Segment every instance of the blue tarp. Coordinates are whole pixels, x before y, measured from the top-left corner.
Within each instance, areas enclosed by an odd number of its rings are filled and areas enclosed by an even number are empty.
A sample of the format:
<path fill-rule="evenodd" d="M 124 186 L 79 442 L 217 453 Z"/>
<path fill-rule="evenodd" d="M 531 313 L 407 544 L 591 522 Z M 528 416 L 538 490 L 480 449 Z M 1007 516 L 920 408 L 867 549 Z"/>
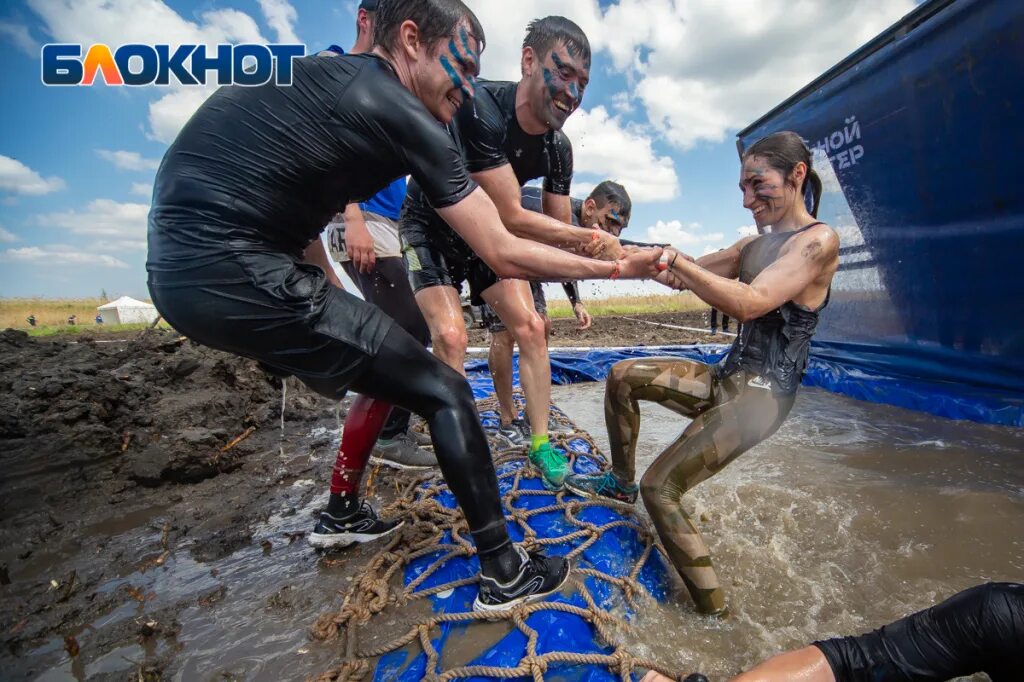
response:
<path fill-rule="evenodd" d="M 948 418 L 1011 426 L 1024 427 L 1024 394 L 982 386 L 941 380 L 932 367 L 933 360 L 908 352 L 901 355 L 898 362 L 893 362 L 891 347 L 876 359 L 862 344 L 822 343 L 815 342 L 809 366 L 802 384 L 822 388 L 858 399 L 916 410 Z M 713 364 L 723 358 L 729 346 L 707 344 L 687 346 L 638 347 L 633 349 L 595 349 L 588 351 L 561 352 L 556 349 L 551 350 L 552 377 L 555 384 L 568 384 L 586 381 L 603 381 L 612 365 L 621 360 L 642 357 L 666 356 L 689 358 Z M 467 371 L 474 380 L 474 391 L 482 398 L 492 390 L 488 381 L 486 360 L 467 362 Z M 948 364 L 956 363 L 958 354 L 949 350 Z"/>

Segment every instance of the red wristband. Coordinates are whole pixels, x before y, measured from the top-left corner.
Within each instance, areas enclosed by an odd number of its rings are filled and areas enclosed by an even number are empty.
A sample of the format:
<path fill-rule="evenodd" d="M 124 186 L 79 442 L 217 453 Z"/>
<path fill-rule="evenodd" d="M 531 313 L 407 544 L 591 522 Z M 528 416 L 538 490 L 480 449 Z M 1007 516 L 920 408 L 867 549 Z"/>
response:
<path fill-rule="evenodd" d="M 615 263 L 614 268 L 612 272 L 609 276 L 609 279 L 615 280 L 618 279 L 621 273 L 621 261 L 617 260 Z"/>
<path fill-rule="evenodd" d="M 599 240 L 600 236 L 599 234 L 600 230 L 596 225 L 593 229 L 591 241 L 595 241 Z"/>

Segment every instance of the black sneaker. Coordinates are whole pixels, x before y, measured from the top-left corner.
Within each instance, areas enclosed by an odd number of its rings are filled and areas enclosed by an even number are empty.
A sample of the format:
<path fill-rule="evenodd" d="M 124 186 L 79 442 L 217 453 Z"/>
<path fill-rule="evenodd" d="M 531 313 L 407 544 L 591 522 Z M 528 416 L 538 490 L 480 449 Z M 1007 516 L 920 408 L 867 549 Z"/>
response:
<path fill-rule="evenodd" d="M 403 521 L 397 519 L 391 520 L 379 519 L 374 509 L 364 501 L 358 510 L 345 518 L 337 518 L 323 511 L 309 539 L 309 543 L 315 548 L 343 548 L 355 543 L 365 543 L 388 535 L 403 525 Z"/>
<path fill-rule="evenodd" d="M 491 578 L 482 575 L 478 594 L 474 602 L 473 610 L 479 612 L 499 611 L 541 599 L 559 590 L 567 580 L 570 572 L 570 563 L 563 557 L 546 556 L 540 552 L 527 553 L 517 545 L 516 550 L 524 561 L 518 575 L 508 583 L 502 584 Z"/>
<path fill-rule="evenodd" d="M 525 446 L 529 442 L 529 438 L 523 436 L 521 430 L 516 423 L 517 419 L 508 425 L 500 425 L 495 434 L 506 443 L 508 447 L 517 448 Z"/>

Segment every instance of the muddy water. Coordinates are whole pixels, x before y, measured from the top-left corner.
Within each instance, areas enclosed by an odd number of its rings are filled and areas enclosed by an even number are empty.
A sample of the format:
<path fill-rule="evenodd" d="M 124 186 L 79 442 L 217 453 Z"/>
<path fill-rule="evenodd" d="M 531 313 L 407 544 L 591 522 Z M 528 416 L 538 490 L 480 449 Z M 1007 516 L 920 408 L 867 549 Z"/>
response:
<path fill-rule="evenodd" d="M 732 617 L 721 623 L 696 616 L 681 593 L 673 603 L 653 609 L 637 622 L 642 650 L 683 670 L 700 670 L 719 679 L 783 649 L 837 634 L 857 634 L 932 604 L 961 589 L 988 580 L 1024 581 L 1024 430 L 955 422 L 896 408 L 860 402 L 815 389 L 801 391 L 792 414 L 779 432 L 685 496 L 683 504 L 699 522 L 729 595 Z M 553 399 L 607 451 L 601 383 L 554 387 Z M 643 403 L 637 471 L 641 473 L 688 422 L 655 404 Z"/>
<path fill-rule="evenodd" d="M 695 616 L 682 594 L 642 614 L 631 647 L 682 670 L 702 669 L 717 682 L 775 651 L 829 635 L 864 631 L 984 580 L 1024 580 L 1024 431 L 957 423 L 807 389 L 780 432 L 686 496 L 684 503 L 700 522 L 728 589 L 733 618 L 721 623 Z M 158 503 L 129 510 L 112 506 L 109 521 L 82 529 L 79 542 L 49 547 L 12 569 L 10 590 L 28 582 L 28 575 L 60 581 L 72 565 L 81 577 L 97 572 L 95 564 L 107 560 L 95 543 L 138 547 L 133 569 L 114 572 L 95 588 L 95 600 L 109 600 L 111 607 L 82 625 L 72 611 L 60 633 L 74 635 L 83 653 L 71 660 L 60 635 L 35 643 L 0 665 L 4 679 L 70 680 L 138 678 L 154 661 L 166 680 L 303 680 L 328 669 L 344 656 L 335 645 L 311 641 L 306 633 L 318 614 L 338 607 L 340 593 L 375 551 L 373 544 L 330 556 L 317 555 L 292 534 L 311 530 L 316 509 L 323 505 L 334 445 L 309 446 L 324 433 L 292 433 L 261 460 L 275 483 L 261 492 L 257 507 L 224 527 L 247 535 L 236 549 L 206 560 L 195 549 L 186 516 Z M 555 387 L 555 400 L 606 449 L 601 384 Z M 640 447 L 641 469 L 685 426 L 674 414 L 645 404 Z M 237 489 L 219 484 L 219 477 L 167 497 L 178 507 L 205 504 L 199 494 L 212 495 L 227 517 L 254 494 L 238 480 Z M 494 639 L 493 633 L 476 633 L 458 645 L 467 652 Z M 162 530 L 169 520 L 176 524 L 163 562 Z M 389 615 L 380 632 L 405 626 Z M 157 636 L 138 636 L 152 622 Z"/>

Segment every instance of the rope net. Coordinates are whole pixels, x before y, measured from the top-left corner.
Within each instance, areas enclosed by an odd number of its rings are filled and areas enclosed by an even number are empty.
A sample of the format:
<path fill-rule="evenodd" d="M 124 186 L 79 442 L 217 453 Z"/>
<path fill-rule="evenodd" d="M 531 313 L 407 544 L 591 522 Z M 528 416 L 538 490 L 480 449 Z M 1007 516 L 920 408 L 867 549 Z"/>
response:
<path fill-rule="evenodd" d="M 637 669 L 656 670 L 672 678 L 674 674 L 656 662 L 637 657 L 622 645 L 623 635 L 632 631 L 628 620 L 648 600 L 664 598 L 665 570 L 653 534 L 633 516 L 632 507 L 606 498 L 585 499 L 564 491 L 555 493 L 542 488 L 538 472 L 529 465 L 525 447 L 511 448 L 496 442 L 497 402 L 492 396 L 477 402 L 490 441 L 511 536 L 528 550 L 545 548 L 548 553 L 566 555 L 572 562 L 572 573 L 564 589 L 547 599 L 498 612 L 476 613 L 470 608 L 478 579 L 478 564 L 467 524 L 439 473 L 421 476 L 407 485 L 396 501 L 382 509 L 382 516 L 404 518 L 405 524 L 373 558 L 345 593 L 339 610 L 321 615 L 310 630 L 315 640 L 336 642 L 343 658 L 340 664 L 313 679 L 319 682 L 365 680 L 377 663 L 378 679 L 450 680 L 476 677 L 544 679 L 549 670 L 571 680 L 575 666 L 601 666 L 624 681 Z M 504 651 L 464 665 L 450 660 L 443 650 L 449 635 L 464 637 L 487 622 L 505 622 L 509 633 L 520 633 L 521 646 L 503 646 Z M 565 414 L 553 406 L 552 419 L 562 427 L 551 435 L 552 444 L 567 455 L 574 471 L 585 474 L 605 469 L 609 465 L 588 433 L 578 431 Z M 416 620 L 403 633 L 383 643 L 360 644 L 363 639 L 378 639 L 383 612 L 390 607 L 407 610 L 414 600 L 432 600 L 432 613 Z M 556 614 L 570 614 L 578 624 L 575 637 L 566 640 L 564 615 L 561 627 L 553 627 Z M 614 544 L 614 551 L 591 552 L 606 535 Z M 576 651 L 555 649 L 558 644 L 571 645 Z"/>

